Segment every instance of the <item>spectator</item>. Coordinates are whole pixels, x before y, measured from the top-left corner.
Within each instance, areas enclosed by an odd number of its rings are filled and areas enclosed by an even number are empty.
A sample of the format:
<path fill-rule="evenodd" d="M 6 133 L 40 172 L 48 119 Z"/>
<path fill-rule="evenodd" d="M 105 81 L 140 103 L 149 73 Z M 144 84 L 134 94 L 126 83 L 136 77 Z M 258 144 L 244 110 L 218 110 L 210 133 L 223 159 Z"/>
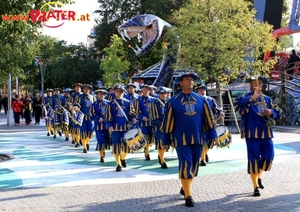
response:
<path fill-rule="evenodd" d="M 15 99 L 12 103 L 12 109 L 14 113 L 14 116 L 15 126 L 19 126 L 20 124 L 20 116 L 23 105 L 23 104 L 18 95 L 15 95 Z"/>
<path fill-rule="evenodd" d="M 295 50 L 293 49 L 291 52 L 290 59 L 289 57 L 288 63 L 288 67 L 287 74 L 292 75 L 293 75 L 295 70 L 294 66 L 295 68 L 295 63 L 298 61 L 300 61 L 300 59 L 298 55 L 297 55 Z M 290 80 L 291 80 L 294 78 L 291 76 L 289 76 Z"/>
<path fill-rule="evenodd" d="M 40 95 L 36 95 L 36 96 L 33 102 L 33 111 L 35 119 L 35 125 L 40 124 L 40 119 L 42 115 L 42 97 L 41 99 Z"/>
<path fill-rule="evenodd" d="M 26 125 L 30 125 L 31 121 L 32 121 L 31 118 L 32 105 L 30 96 L 27 95 L 25 98 L 25 101 L 23 103 L 24 107 L 24 111 L 23 115 L 25 119 Z"/>

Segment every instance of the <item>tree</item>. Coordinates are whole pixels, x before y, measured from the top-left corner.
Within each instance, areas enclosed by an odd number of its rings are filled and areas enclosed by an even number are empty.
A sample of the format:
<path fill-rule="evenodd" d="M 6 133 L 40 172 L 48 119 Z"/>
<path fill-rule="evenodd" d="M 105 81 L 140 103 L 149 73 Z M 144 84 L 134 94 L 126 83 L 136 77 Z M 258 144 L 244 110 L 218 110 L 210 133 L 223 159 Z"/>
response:
<path fill-rule="evenodd" d="M 98 82 L 102 77 L 103 73 L 99 67 L 100 63 L 97 58 L 98 54 L 91 49 L 88 49 L 82 45 L 71 45 L 66 47 L 66 50 L 63 56 L 59 58 L 59 60 L 51 65 L 51 79 L 54 85 L 61 88 L 66 87 L 71 87 L 74 83 L 79 82 L 87 84 L 90 84 L 95 87 L 97 86 Z"/>
<path fill-rule="evenodd" d="M 242 0 L 192 0 L 173 14 L 174 19 L 180 39 L 181 47 L 179 51 L 179 66 L 186 67 L 193 67 L 197 69 L 201 75 L 203 79 L 217 82 L 217 85 L 220 81 L 219 77 L 230 72 L 229 78 L 236 78 L 242 71 L 248 74 L 259 73 L 269 74 L 270 66 L 275 62 L 271 59 L 266 63 L 259 59 L 262 52 L 275 48 L 276 44 L 271 34 L 272 26 L 266 23 L 261 23 L 255 20 L 255 11 L 250 9 L 249 3 Z"/>
<path fill-rule="evenodd" d="M 2 18 L 6 15 L 24 15 L 29 14 L 29 11 L 33 9 L 38 9 L 47 2 L 51 2 L 51 0 L 32 0 L 20 1 L 2 0 L 0 4 L 0 12 L 1 16 L 0 21 L 0 49 L 1 47 L 0 56 L 0 85 L 2 79 L 2 84 L 7 82 L 6 81 L 8 73 L 12 73 L 14 77 L 15 76 L 25 79 L 26 75 L 25 76 L 24 68 L 31 64 L 34 57 L 37 53 L 36 39 L 38 35 L 38 29 L 42 27 L 41 23 L 35 23 L 29 20 L 21 21 L 5 20 Z M 73 2 L 70 0 L 59 0 L 58 2 L 65 3 L 67 4 Z"/>
<path fill-rule="evenodd" d="M 122 39 L 115 34 L 111 36 L 111 42 L 110 46 L 104 49 L 105 54 L 105 58 L 101 61 L 100 68 L 104 70 L 103 80 L 106 86 L 111 86 L 117 83 L 119 83 L 123 81 L 122 76 L 123 73 L 127 72 L 130 65 L 130 63 L 126 58 L 126 53 L 123 49 L 123 44 Z"/>

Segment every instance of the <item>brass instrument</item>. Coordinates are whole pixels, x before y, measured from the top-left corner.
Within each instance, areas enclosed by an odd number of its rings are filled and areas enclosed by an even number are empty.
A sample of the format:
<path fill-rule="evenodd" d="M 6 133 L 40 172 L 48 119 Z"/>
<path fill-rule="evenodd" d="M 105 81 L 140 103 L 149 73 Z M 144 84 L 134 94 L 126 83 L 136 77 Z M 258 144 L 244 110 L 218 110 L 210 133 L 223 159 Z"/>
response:
<path fill-rule="evenodd" d="M 267 117 L 267 121 L 266 119 L 265 122 L 266 127 L 268 127 L 268 128 L 276 125 L 276 121 L 271 117 L 269 116 L 265 116 Z M 260 102 L 255 103 L 262 106 L 264 110 L 267 109 L 268 109 L 263 95 L 262 90 L 260 96 L 261 102 Z M 257 85 L 259 85 L 258 81 L 258 77 L 256 80 L 257 81 Z M 260 114 L 263 115 L 265 114 Z"/>
<path fill-rule="evenodd" d="M 66 110 L 61 104 L 60 106 L 63 111 L 67 111 L 69 114 L 69 116 L 74 123 L 78 125 L 81 123 L 79 122 L 75 119 L 70 111 L 69 111 L 70 109 L 72 112 L 74 109 L 71 103 L 67 103 L 69 104 L 69 109 L 68 111 L 67 108 Z"/>

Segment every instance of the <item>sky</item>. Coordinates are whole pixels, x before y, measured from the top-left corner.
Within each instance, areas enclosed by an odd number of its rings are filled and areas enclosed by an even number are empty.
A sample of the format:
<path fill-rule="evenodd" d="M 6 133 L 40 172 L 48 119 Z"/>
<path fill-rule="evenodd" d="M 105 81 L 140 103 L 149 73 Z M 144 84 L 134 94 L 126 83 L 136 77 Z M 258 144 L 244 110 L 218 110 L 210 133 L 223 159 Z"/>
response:
<path fill-rule="evenodd" d="M 81 42 L 87 43 L 87 37 L 90 33 L 92 28 L 96 24 L 94 20 L 98 15 L 92 13 L 99 7 L 99 3 L 97 3 L 97 0 L 75 0 L 75 4 L 70 5 L 66 5 L 62 8 L 56 8 L 62 10 L 68 10 L 76 12 L 76 19 L 82 15 L 86 16 L 88 13 L 90 17 L 90 21 L 64 21 L 48 20 L 47 25 L 51 26 L 55 26 L 59 24 L 63 23 L 63 25 L 59 27 L 55 28 L 51 28 L 43 26 L 42 34 L 58 38 L 60 40 L 66 40 L 68 44 L 77 44 Z"/>

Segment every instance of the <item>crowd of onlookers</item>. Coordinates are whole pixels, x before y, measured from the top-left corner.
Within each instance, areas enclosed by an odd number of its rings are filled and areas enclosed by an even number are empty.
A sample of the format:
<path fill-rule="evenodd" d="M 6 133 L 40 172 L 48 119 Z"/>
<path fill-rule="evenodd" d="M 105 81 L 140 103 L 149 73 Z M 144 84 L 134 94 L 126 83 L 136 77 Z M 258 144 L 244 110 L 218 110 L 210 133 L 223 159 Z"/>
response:
<path fill-rule="evenodd" d="M 7 114 L 8 108 L 8 99 L 7 95 L 1 95 L 0 93 L 0 112 L 1 112 L 3 108 L 5 114 Z"/>
<path fill-rule="evenodd" d="M 40 96 L 40 94 L 36 93 L 32 97 L 31 93 L 18 95 L 15 93 L 12 94 L 11 109 L 13 110 L 15 127 L 20 125 L 20 119 L 24 119 L 26 124 L 26 125 L 30 125 L 32 121 L 32 118 L 34 115 L 35 119 L 35 125 L 40 124 L 40 120 L 42 113 L 42 99 Z M 7 95 L 1 95 L 0 93 L 0 113 L 4 108 L 4 113 L 7 114 L 8 108 L 8 99 Z"/>

